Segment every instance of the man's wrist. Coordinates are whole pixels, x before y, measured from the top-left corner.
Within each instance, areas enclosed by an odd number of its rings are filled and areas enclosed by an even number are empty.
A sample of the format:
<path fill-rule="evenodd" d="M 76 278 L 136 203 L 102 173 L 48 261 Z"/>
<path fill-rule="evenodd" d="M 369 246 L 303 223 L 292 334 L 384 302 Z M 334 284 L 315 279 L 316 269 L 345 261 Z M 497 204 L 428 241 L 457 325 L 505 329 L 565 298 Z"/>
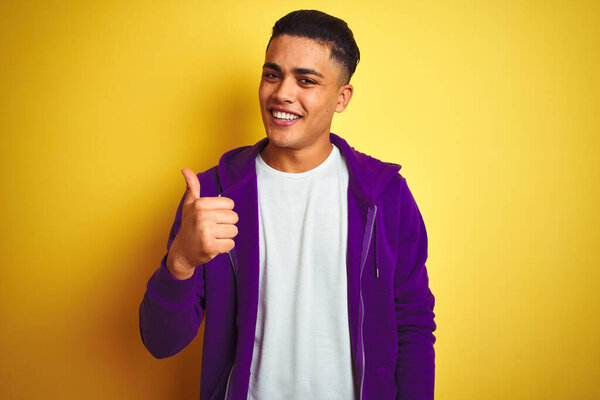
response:
<path fill-rule="evenodd" d="M 167 270 L 172 277 L 178 280 L 185 280 L 191 278 L 193 275 L 195 270 L 195 266 L 190 264 L 184 260 L 174 255 L 169 252 L 165 264 Z"/>

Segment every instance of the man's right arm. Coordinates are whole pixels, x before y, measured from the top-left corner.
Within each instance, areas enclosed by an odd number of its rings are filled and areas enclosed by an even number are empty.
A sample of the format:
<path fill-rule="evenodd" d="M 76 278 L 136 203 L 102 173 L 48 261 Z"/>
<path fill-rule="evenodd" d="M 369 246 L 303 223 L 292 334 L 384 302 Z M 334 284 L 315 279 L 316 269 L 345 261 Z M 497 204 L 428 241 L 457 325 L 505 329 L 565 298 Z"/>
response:
<path fill-rule="evenodd" d="M 140 306 L 139 315 L 140 330 L 143 343 L 153 356 L 157 358 L 163 358 L 171 356 L 177 353 L 187 346 L 196 335 L 204 314 L 204 290 L 203 265 L 198 266 L 190 278 L 183 280 L 179 280 L 170 275 L 166 267 L 167 253 L 163 258 L 160 266 L 149 279 L 144 297 Z"/>
<path fill-rule="evenodd" d="M 187 189 L 179 205 L 170 233 L 167 245 L 167 253 L 163 258 L 160 266 L 154 273 L 148 282 L 146 292 L 139 309 L 139 319 L 142 341 L 151 354 L 158 358 L 164 358 L 175 354 L 189 344 L 196 334 L 204 315 L 204 265 L 217 255 L 231 250 L 234 245 L 233 237 L 237 236 L 237 215 L 233 210 L 233 200 L 223 197 L 200 197 L 200 184 L 196 175 L 189 168 L 181 171 L 186 179 Z"/>

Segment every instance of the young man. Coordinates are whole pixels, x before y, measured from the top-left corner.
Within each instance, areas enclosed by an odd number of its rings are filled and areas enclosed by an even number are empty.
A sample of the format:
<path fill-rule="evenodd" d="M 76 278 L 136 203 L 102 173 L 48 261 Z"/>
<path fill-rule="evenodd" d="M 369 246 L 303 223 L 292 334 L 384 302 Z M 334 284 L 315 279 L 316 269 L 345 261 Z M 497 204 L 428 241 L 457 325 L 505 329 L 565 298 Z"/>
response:
<path fill-rule="evenodd" d="M 187 168 L 182 171 L 188 187 L 178 209 L 161 266 L 150 279 L 140 309 L 140 328 L 144 345 L 158 358 L 171 356 L 185 347 L 195 336 L 202 319 L 206 319 L 200 399 L 432 399 L 434 379 L 434 299 L 428 287 L 426 267 L 427 237 L 423 220 L 404 178 L 398 172 L 401 166 L 380 161 L 354 150 L 341 138 L 329 132 L 334 113 L 344 111 L 354 92 L 349 82 L 360 57 L 352 33 L 344 21 L 320 12 L 304 10 L 290 13 L 276 23 L 267 48 L 259 92 L 261 111 L 267 137 L 254 145 L 225 152 L 217 166 L 197 175 Z"/>

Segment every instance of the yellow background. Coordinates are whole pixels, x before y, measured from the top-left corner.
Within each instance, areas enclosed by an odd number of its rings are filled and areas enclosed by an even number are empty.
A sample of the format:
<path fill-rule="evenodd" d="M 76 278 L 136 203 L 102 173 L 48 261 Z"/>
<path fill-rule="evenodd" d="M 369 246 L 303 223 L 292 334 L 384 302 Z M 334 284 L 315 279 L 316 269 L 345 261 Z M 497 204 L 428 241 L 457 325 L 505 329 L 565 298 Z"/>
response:
<path fill-rule="evenodd" d="M 162 258 L 175 210 L 185 186 L 179 169 L 187 166 L 199 172 L 214 165 L 223 151 L 255 142 L 264 136 L 256 93 L 266 44 L 274 21 L 290 10 L 315 7 L 345 19 L 354 32 L 363 56 L 353 80 L 355 95 L 347 111 L 335 117 L 333 129 L 360 150 L 387 161 L 399 163 L 425 219 L 430 242 L 428 266 L 432 288 L 437 299 L 437 399 L 600 399 L 599 237 L 599 97 L 600 1 L 330 1 L 229 2 L 185 1 L 4 1 L 0 2 L 1 261 L 0 294 L 0 399 L 196 399 L 199 392 L 201 338 L 170 360 L 154 360 L 144 348 L 138 333 L 138 308 L 147 280 Z"/>

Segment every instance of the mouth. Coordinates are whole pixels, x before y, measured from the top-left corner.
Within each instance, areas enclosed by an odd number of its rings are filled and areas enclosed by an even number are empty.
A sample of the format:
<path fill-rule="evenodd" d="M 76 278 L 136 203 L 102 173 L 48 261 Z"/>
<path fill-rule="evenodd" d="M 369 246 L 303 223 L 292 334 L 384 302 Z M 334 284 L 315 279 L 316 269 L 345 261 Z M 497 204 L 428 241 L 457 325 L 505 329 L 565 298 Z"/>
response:
<path fill-rule="evenodd" d="M 269 112 L 275 124 L 282 127 L 288 126 L 292 125 L 302 118 L 300 115 L 286 111 L 284 111 L 279 109 L 271 108 Z"/>

